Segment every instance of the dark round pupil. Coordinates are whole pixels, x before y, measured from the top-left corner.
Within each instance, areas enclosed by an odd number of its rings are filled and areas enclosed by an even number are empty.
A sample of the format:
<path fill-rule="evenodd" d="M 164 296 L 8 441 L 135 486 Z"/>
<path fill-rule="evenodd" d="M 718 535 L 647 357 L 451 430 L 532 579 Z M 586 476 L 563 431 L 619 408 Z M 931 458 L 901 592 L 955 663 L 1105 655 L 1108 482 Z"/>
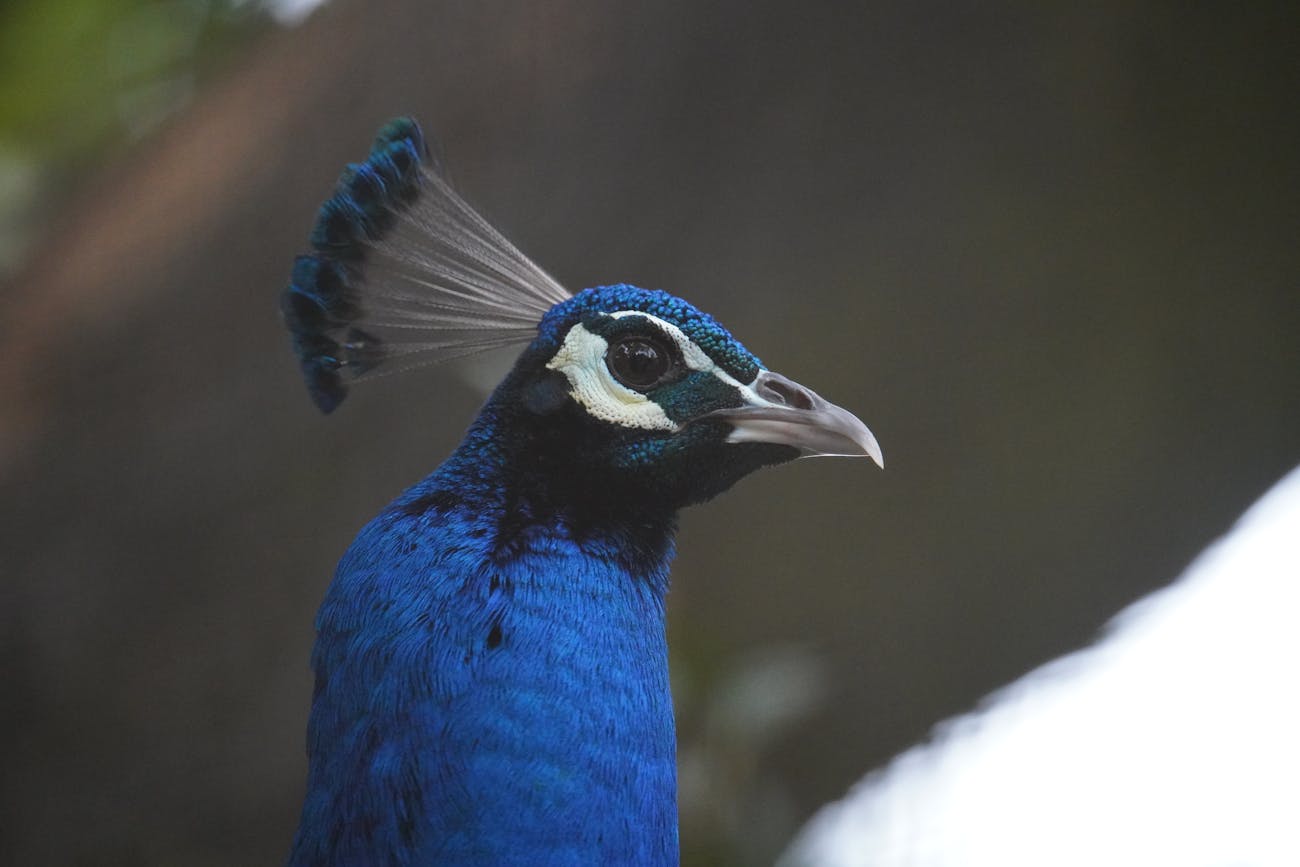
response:
<path fill-rule="evenodd" d="M 610 367 L 616 378 L 626 386 L 643 388 L 653 385 L 661 379 L 668 370 L 669 360 L 667 353 L 653 343 L 645 339 L 633 338 L 621 342 L 612 347 L 610 354 Z"/>

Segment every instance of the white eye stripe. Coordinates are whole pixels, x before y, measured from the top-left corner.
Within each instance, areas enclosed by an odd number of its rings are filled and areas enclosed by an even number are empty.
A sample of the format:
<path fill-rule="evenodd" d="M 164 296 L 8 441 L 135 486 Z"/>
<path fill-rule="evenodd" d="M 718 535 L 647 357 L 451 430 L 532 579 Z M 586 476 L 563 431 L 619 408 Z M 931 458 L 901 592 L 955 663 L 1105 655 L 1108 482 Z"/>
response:
<path fill-rule="evenodd" d="M 770 402 L 758 396 L 751 386 L 740 382 L 719 366 L 696 344 L 676 326 L 649 314 L 636 311 L 620 311 L 609 315 L 616 319 L 631 315 L 640 316 L 651 322 L 664 331 L 665 335 L 674 341 L 681 351 L 684 362 L 693 370 L 710 373 L 726 384 L 740 391 L 747 402 L 757 405 L 771 405 Z"/>
<path fill-rule="evenodd" d="M 669 339 L 676 345 L 682 356 L 684 363 L 693 370 L 705 372 L 715 370 L 716 364 L 678 327 L 652 315 L 638 311 L 618 311 L 610 314 L 610 318 L 619 319 L 629 316 L 638 316 L 654 324 Z"/>
<path fill-rule="evenodd" d="M 578 323 L 571 327 L 560 348 L 546 367 L 563 373 L 569 381 L 571 396 L 593 417 L 626 427 L 677 432 L 681 426 L 667 416 L 662 407 L 646 396 L 617 382 L 610 373 L 605 363 L 608 341 Z M 636 315 L 651 323 L 678 348 L 684 364 L 692 370 L 711 374 L 726 384 L 740 391 L 745 399 L 758 399 L 749 387 L 740 383 L 721 368 L 677 326 L 644 312 L 629 310 L 607 314 L 614 319 Z"/>

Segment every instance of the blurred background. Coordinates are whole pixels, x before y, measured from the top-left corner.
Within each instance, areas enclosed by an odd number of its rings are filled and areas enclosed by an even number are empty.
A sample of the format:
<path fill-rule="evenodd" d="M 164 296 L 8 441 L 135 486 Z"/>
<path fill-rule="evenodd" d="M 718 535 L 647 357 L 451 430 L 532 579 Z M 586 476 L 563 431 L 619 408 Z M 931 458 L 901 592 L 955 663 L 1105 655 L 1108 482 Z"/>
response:
<path fill-rule="evenodd" d="M 276 296 L 339 169 L 362 156 L 383 119 L 412 113 L 441 141 L 460 191 L 569 289 L 620 281 L 671 289 L 715 314 L 769 365 L 859 413 L 881 439 L 888 465 L 810 460 L 755 475 L 732 494 L 683 515 L 670 612 L 681 745 L 684 858 L 687 864 L 768 864 L 812 810 L 987 691 L 1088 640 L 1121 606 L 1166 582 L 1300 456 L 1300 163 L 1294 2 L 1220 5 L 1107 0 L 1094 4 L 883 2 L 862 3 L 335 0 L 325 5 L 218 0 L 11 0 L 0 8 L 0 722 L 5 744 L 0 861 L 13 864 L 140 865 L 276 864 L 288 850 L 303 786 L 312 617 L 337 560 L 359 526 L 452 449 L 484 395 L 474 376 L 449 367 L 373 382 L 327 419 L 310 406 L 276 314 Z"/>

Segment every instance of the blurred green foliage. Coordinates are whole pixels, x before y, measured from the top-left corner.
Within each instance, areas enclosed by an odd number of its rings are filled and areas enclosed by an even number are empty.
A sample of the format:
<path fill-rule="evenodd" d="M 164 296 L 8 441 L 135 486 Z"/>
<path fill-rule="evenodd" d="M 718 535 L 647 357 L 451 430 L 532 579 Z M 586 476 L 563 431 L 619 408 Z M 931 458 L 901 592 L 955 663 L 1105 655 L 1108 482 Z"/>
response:
<path fill-rule="evenodd" d="M 123 145 L 148 133 L 188 102 L 197 85 L 252 34 L 270 24 L 262 4 L 243 0 L 13 0 L 0 7 L 0 274 L 12 268 L 48 206 L 86 170 Z"/>

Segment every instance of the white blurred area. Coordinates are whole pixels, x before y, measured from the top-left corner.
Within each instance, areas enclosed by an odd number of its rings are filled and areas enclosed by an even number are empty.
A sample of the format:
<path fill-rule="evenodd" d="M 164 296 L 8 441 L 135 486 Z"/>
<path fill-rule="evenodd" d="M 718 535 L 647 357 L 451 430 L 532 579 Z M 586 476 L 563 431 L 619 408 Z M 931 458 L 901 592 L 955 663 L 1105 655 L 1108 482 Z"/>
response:
<path fill-rule="evenodd" d="M 318 7 L 324 4 L 327 0 L 263 0 L 263 4 L 279 23 L 288 26 L 296 25 L 307 17 Z"/>
<path fill-rule="evenodd" d="M 1141 600 L 1117 615 L 1096 645 L 1046 665 L 986 699 L 980 710 L 938 726 L 929 743 L 910 749 L 814 816 L 782 860 L 784 867 L 1097 867 L 1297 867 L 1300 863 L 1300 473 L 1297 468 L 1250 508 L 1227 535 L 1204 552 L 1174 584 Z"/>

